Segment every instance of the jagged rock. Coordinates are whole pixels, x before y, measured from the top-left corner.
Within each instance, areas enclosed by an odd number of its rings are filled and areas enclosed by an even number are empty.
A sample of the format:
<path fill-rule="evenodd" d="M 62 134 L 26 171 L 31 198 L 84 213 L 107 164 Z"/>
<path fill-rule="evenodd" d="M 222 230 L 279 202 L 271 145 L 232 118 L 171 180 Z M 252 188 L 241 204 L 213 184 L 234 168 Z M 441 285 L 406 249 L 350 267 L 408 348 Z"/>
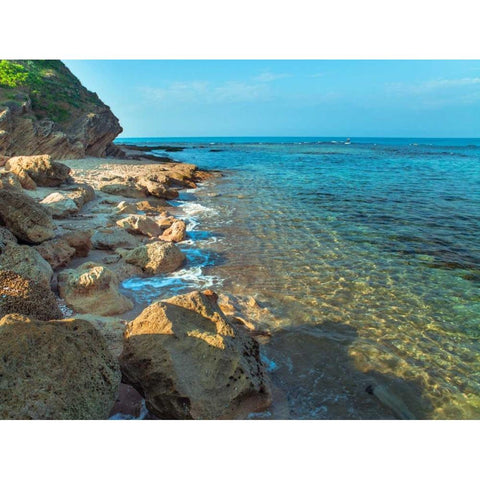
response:
<path fill-rule="evenodd" d="M 6 164 L 6 169 L 19 176 L 20 180 L 23 186 L 21 177 L 27 175 L 36 185 L 47 187 L 56 187 L 68 180 L 70 173 L 70 168 L 63 164 L 51 160 L 50 155 L 35 155 L 33 156 L 26 156 L 12 157 Z"/>
<path fill-rule="evenodd" d="M 144 215 L 129 215 L 128 217 L 124 217 L 116 222 L 117 225 L 123 228 L 128 232 L 134 234 L 138 234 L 150 237 L 155 238 L 159 237 L 162 232 L 162 230 L 156 222 L 150 218 Z"/>
<path fill-rule="evenodd" d="M 10 231 L 19 239 L 29 243 L 40 243 L 54 237 L 54 224 L 47 210 L 25 194 L 12 189 L 0 189 L 0 218 Z"/>
<path fill-rule="evenodd" d="M 0 318 L 8 314 L 15 313 L 25 315 L 35 319 L 45 321 L 64 317 L 58 306 L 55 296 L 51 290 L 44 285 L 33 280 L 23 277 L 12 271 L 6 270 L 0 270 Z"/>
<path fill-rule="evenodd" d="M 102 263 L 107 264 L 109 269 L 113 271 L 118 277 L 120 282 L 133 277 L 140 277 L 144 276 L 143 270 L 139 267 L 135 265 L 127 263 L 120 255 L 115 255 L 105 259 Z"/>
<path fill-rule="evenodd" d="M 163 240 L 173 242 L 180 242 L 186 239 L 186 225 L 184 221 L 180 220 L 176 220 L 168 229 L 164 231 L 160 238 Z"/>
<path fill-rule="evenodd" d="M 158 177 L 152 176 L 147 177 L 142 177 L 138 178 L 136 184 L 144 189 L 149 194 L 157 198 L 169 200 L 177 198 L 179 194 L 177 190 L 171 189 L 167 187 L 166 183 L 166 179 L 164 178 L 165 182 L 159 181 Z"/>
<path fill-rule="evenodd" d="M 104 316 L 108 316 L 123 313 L 133 308 L 133 302 L 118 292 L 119 280 L 117 275 L 107 267 L 92 262 L 88 262 L 73 270 L 65 270 L 59 273 L 58 280 L 59 294 L 65 301 L 68 307 L 79 313 L 87 313 Z"/>
<path fill-rule="evenodd" d="M 0 167 L 3 167 L 9 159 L 11 157 L 0 155 Z"/>
<path fill-rule="evenodd" d="M 115 250 L 118 248 L 132 248 L 138 246 L 140 242 L 139 238 L 132 235 L 120 228 L 106 228 L 95 231 L 92 237 L 92 243 L 94 248 L 102 250 Z"/>
<path fill-rule="evenodd" d="M 271 401 L 264 369 L 260 359 L 258 343 L 237 328 L 230 324 L 217 305 L 214 297 L 197 292 L 154 303 L 147 308 L 133 321 L 127 325 L 123 352 L 120 358 L 123 382 L 131 385 L 144 395 L 148 409 L 159 418 L 174 419 L 200 419 L 237 418 L 250 412 L 266 408 Z"/>
<path fill-rule="evenodd" d="M 110 353 L 101 334 L 88 321 L 72 319 L 41 322 L 16 314 L 3 317 L 0 321 L 0 348 L 3 360 L 0 364 L 0 419 L 107 419 L 110 411 L 115 402 L 121 377 L 117 363 Z"/>
<path fill-rule="evenodd" d="M 28 174 L 28 173 L 22 170 L 18 170 L 20 171 L 14 172 L 20 183 L 22 188 L 26 190 L 36 190 L 37 186 L 35 182 Z"/>
<path fill-rule="evenodd" d="M 66 240 L 59 238 L 55 238 L 33 247 L 42 257 L 45 260 L 49 263 L 53 270 L 66 266 L 75 256 L 76 252 L 75 248 L 71 247 Z"/>
<path fill-rule="evenodd" d="M 0 154 L 9 156 L 20 155 L 33 155 L 39 152 L 50 154 L 53 159 L 82 158 L 87 156 L 98 157 L 118 153 L 118 149 L 112 146 L 112 140 L 123 131 L 118 121 L 107 106 L 102 103 L 96 94 L 88 91 L 60 60 L 37 60 L 29 61 L 17 60 L 11 61 L 30 74 L 27 80 L 20 88 L 8 88 L 9 95 L 17 93 L 16 102 L 0 102 L 0 131 L 4 132 L 0 137 Z M 5 89 L 0 86 L 0 93 Z"/>
<path fill-rule="evenodd" d="M 185 256 L 177 246 L 169 242 L 159 241 L 145 245 L 141 245 L 131 250 L 118 249 L 117 252 L 124 258 L 126 262 L 140 267 L 143 271 L 150 274 L 167 273 L 175 271 L 185 261 Z"/>
<path fill-rule="evenodd" d="M 163 229 L 161 230 L 166 230 L 171 227 L 176 220 L 175 217 L 171 216 L 167 216 L 166 213 L 162 213 L 157 219 L 157 224 Z"/>
<path fill-rule="evenodd" d="M 77 204 L 66 194 L 62 192 L 54 192 L 49 195 L 43 199 L 40 203 L 45 206 L 52 216 L 57 219 L 63 219 L 68 217 L 79 212 L 79 208 Z"/>
<path fill-rule="evenodd" d="M 7 243 L 0 256 L 0 270 L 10 270 L 22 276 L 33 280 L 49 288 L 51 280 L 53 275 L 53 271 L 50 265 L 34 248 L 24 245 L 20 245 L 13 243 Z"/>

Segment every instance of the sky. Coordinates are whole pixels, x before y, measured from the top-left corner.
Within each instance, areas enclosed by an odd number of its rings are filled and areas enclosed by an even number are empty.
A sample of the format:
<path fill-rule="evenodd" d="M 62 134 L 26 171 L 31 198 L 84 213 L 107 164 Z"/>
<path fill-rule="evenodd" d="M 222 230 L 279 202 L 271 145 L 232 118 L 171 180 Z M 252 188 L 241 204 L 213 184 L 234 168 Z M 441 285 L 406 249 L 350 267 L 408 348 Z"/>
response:
<path fill-rule="evenodd" d="M 120 120 L 123 130 L 121 137 L 249 136 L 379 137 L 455 137 L 480 138 L 480 61 L 474 60 L 367 60 L 137 60 L 64 60 L 64 62 L 88 89 L 96 92 Z"/>

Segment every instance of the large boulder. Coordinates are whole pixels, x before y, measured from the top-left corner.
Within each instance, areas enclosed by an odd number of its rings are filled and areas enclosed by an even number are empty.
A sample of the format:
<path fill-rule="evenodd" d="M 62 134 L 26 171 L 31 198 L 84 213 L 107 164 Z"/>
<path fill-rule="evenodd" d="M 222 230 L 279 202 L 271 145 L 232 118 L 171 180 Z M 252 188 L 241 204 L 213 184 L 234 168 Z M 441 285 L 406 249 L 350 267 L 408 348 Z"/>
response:
<path fill-rule="evenodd" d="M 163 232 L 160 238 L 163 240 L 173 242 L 180 242 L 186 239 L 186 225 L 184 221 L 180 220 L 176 220 L 168 229 Z"/>
<path fill-rule="evenodd" d="M 158 198 L 163 199 L 169 200 L 177 198 L 179 195 L 178 191 L 174 189 L 168 188 L 165 178 L 160 178 L 157 176 L 149 176 L 145 177 L 138 177 L 136 184 L 143 188 L 148 194 Z"/>
<path fill-rule="evenodd" d="M 43 321 L 62 318 L 62 313 L 59 308 L 54 294 L 49 288 L 42 284 L 30 279 L 23 277 L 12 271 L 6 270 L 0 270 L 0 318 L 11 313 L 16 313 L 28 316 Z"/>
<path fill-rule="evenodd" d="M 79 313 L 89 313 L 104 316 L 108 316 L 123 313 L 133 308 L 133 302 L 118 292 L 119 282 L 119 278 L 113 271 L 106 267 L 92 262 L 88 262 L 75 269 L 65 270 L 59 273 L 58 278 L 58 284 L 60 296 L 64 299 L 68 307 Z"/>
<path fill-rule="evenodd" d="M 0 172 L 0 189 L 12 189 L 16 190 L 21 191 L 23 187 L 19 180 L 18 176 L 8 172 Z"/>
<path fill-rule="evenodd" d="M 111 181 L 105 181 L 99 185 L 99 190 L 103 192 L 111 195 L 120 196 L 128 198 L 145 198 L 146 194 L 144 189 L 139 187 L 134 180 L 118 179 Z"/>
<path fill-rule="evenodd" d="M 32 247 L 25 245 L 21 245 L 11 242 L 6 244 L 0 253 L 0 270 L 10 270 L 22 276 L 33 280 L 49 288 L 51 280 L 53 276 L 53 270 L 49 263 Z"/>
<path fill-rule="evenodd" d="M 270 402 L 270 395 L 266 377 L 260 358 L 258 343 L 239 329 L 230 324 L 217 305 L 215 296 L 194 292 L 154 303 L 147 308 L 133 321 L 128 324 L 125 334 L 124 349 L 120 359 L 123 382 L 131 385 L 144 395 L 148 409 L 159 418 L 174 419 L 198 419 L 239 418 L 251 412 L 266 408 Z"/>
<path fill-rule="evenodd" d="M 40 243 L 55 237 L 54 231 L 55 227 L 51 217 L 46 209 L 31 198 L 21 192 L 11 189 L 0 189 L 0 221 L 4 223 L 11 232 L 20 240 L 30 243 Z"/>
<path fill-rule="evenodd" d="M 110 353 L 102 336 L 89 322 L 73 319 L 40 322 L 25 316 L 13 314 L 3 317 L 0 321 L 0 349 L 3 359 L 0 363 L 0 419 L 107 419 L 110 411 L 115 402 L 121 378 L 117 363 Z"/>
<path fill-rule="evenodd" d="M 20 177 L 27 175 L 39 186 L 50 187 L 56 187 L 63 183 L 69 178 L 70 172 L 70 168 L 62 163 L 56 162 L 51 160 L 49 155 L 36 155 L 32 156 L 22 156 L 10 158 L 6 163 L 5 168 Z"/>
<path fill-rule="evenodd" d="M 153 220 L 145 215 L 129 215 L 129 216 L 122 218 L 116 222 L 117 225 L 123 228 L 128 232 L 134 234 L 138 234 L 149 237 L 156 238 L 160 236 L 162 232 L 162 228 Z"/>
<path fill-rule="evenodd" d="M 161 241 L 157 241 L 146 245 L 141 245 L 131 250 L 117 249 L 126 262 L 140 267 L 144 272 L 153 275 L 161 273 L 169 273 L 174 271 L 182 265 L 185 260 L 185 256 L 177 246 L 169 242 Z"/>

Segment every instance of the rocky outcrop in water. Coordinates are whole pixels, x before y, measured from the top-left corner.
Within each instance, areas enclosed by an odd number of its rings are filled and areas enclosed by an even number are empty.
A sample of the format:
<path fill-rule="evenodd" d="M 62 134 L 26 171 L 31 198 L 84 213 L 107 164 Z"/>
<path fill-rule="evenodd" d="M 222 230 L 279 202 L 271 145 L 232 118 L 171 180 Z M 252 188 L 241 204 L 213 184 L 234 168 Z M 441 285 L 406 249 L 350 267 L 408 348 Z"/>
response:
<path fill-rule="evenodd" d="M 260 360 L 258 343 L 239 329 L 230 324 L 217 305 L 215 295 L 195 292 L 155 303 L 147 308 L 132 322 L 127 325 L 124 350 L 120 358 L 123 381 L 133 386 L 144 395 L 148 409 L 159 418 L 178 419 L 200 419 L 235 418 L 247 412 L 266 408 L 271 400 L 263 366 Z"/>
<path fill-rule="evenodd" d="M 7 156 L 49 154 L 55 159 L 80 158 L 91 156 L 119 155 L 119 149 L 112 145 L 112 141 L 122 132 L 122 128 L 108 106 L 101 101 L 96 94 L 88 91 L 61 61 L 53 60 L 24 60 L 20 61 L 0 61 L 0 68 L 0 119 L 0 154 Z"/>
<path fill-rule="evenodd" d="M 66 320 L 38 321 L 22 315 L 13 314 L 3 317 L 0 321 L 0 350 L 2 354 L 0 365 L 0 419 L 106 419 L 115 401 L 120 381 L 119 366 L 110 353 L 102 336 L 89 322 L 72 319 Z"/>

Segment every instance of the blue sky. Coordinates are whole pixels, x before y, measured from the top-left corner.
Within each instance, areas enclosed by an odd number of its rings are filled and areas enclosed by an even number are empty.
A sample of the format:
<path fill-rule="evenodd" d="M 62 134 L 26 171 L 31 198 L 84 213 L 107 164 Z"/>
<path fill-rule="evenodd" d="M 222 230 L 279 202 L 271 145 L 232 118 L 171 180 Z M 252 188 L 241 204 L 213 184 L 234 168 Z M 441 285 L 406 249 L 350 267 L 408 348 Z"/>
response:
<path fill-rule="evenodd" d="M 358 137 L 362 136 L 397 137 L 480 137 L 480 61 L 400 61 L 320 60 L 316 61 L 210 60 L 73 60 L 64 62 L 87 88 L 97 93 L 119 118 L 124 130 L 122 137 L 220 136 L 325 136 Z"/>

